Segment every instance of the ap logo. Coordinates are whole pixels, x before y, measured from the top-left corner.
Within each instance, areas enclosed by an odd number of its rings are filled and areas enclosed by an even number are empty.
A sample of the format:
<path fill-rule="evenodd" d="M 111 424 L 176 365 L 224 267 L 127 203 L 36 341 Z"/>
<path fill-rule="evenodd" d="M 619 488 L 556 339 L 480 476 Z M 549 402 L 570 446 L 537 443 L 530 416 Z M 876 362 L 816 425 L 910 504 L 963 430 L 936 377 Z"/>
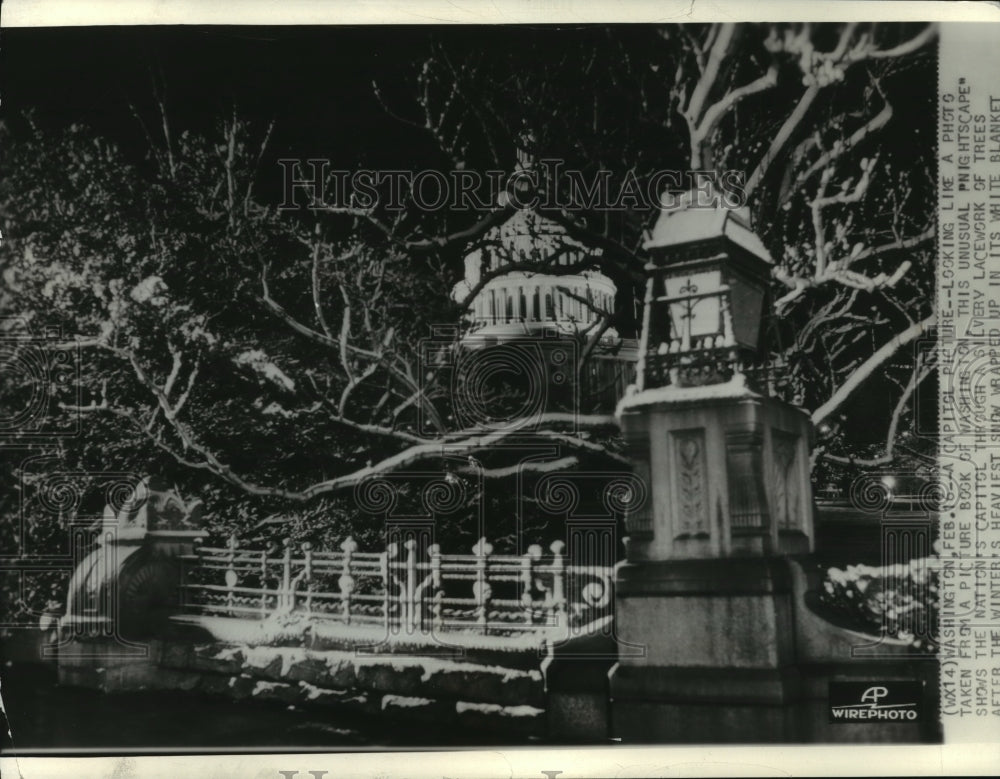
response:
<path fill-rule="evenodd" d="M 912 722 L 920 720 L 925 699 L 924 686 L 920 680 L 862 681 L 841 681 L 831 680 L 829 686 L 830 723 L 855 722 Z"/>
<path fill-rule="evenodd" d="M 872 707 L 877 706 L 880 700 L 888 696 L 888 688 L 881 686 L 873 686 L 866 689 L 861 696 L 861 703 L 871 703 Z"/>

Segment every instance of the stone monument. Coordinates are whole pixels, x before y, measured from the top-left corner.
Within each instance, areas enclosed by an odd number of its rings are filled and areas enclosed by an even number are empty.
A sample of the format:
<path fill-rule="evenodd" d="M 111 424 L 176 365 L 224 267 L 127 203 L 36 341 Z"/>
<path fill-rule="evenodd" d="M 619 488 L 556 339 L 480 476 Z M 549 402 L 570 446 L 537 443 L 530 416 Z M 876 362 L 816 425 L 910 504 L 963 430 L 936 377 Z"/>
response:
<path fill-rule="evenodd" d="M 618 404 L 617 415 L 637 475 L 646 481 L 651 496 L 642 509 L 627 518 L 628 554 L 616 580 L 616 625 L 622 641 L 645 646 L 645 656 L 622 656 L 610 674 L 612 734 L 629 741 L 678 742 L 788 741 L 797 683 L 791 576 L 784 556 L 812 551 L 814 534 L 809 469 L 812 428 L 806 412 L 773 396 L 774 375 L 762 340 L 772 262 L 761 240 L 751 231 L 745 210 L 694 207 L 662 215 L 645 247 L 650 252 L 637 384 Z"/>
<path fill-rule="evenodd" d="M 106 506 L 103 519 L 97 522 L 96 544 L 78 564 L 69 583 L 65 614 L 59 619 L 56 640 L 44 647 L 44 655 L 58 658 L 60 682 L 108 689 L 115 689 L 127 676 L 144 673 L 149 670 L 148 647 L 144 642 L 161 635 L 170 618 L 179 608 L 181 577 L 180 556 L 192 553 L 195 540 L 204 533 L 198 528 L 203 506 L 199 499 L 189 503 L 158 477 L 147 477 L 138 481 L 122 506 Z"/>

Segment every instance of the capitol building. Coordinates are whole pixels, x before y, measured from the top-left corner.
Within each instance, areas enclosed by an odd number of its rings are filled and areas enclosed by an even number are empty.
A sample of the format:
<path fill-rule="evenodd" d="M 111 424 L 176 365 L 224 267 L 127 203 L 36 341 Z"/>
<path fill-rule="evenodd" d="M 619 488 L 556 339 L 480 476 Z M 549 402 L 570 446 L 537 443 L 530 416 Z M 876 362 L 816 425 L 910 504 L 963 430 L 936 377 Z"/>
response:
<path fill-rule="evenodd" d="M 478 246 L 465 257 L 465 277 L 453 289 L 454 300 L 467 304 L 462 347 L 476 350 L 550 339 L 576 344 L 575 355 L 584 365 L 574 378 L 582 412 L 587 413 L 609 413 L 634 378 L 638 353 L 636 339 L 621 337 L 609 323 L 619 304 L 617 286 L 596 268 L 597 253 L 568 236 L 564 228 L 530 209 L 516 210 L 508 220 L 488 232 Z"/>

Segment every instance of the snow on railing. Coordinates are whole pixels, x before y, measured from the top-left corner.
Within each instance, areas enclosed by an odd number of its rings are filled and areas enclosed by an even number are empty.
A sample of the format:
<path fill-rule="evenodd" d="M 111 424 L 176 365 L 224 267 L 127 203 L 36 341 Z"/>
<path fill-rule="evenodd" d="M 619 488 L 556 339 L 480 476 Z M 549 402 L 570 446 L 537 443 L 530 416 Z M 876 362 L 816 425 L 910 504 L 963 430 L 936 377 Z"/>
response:
<path fill-rule="evenodd" d="M 184 609 L 210 615 L 262 619 L 281 612 L 296 612 L 347 625 L 384 625 L 391 634 L 462 632 L 499 635 L 531 632 L 575 635 L 613 613 L 613 567 L 569 564 L 564 554 L 565 543 L 555 540 L 544 555 L 541 547 L 533 544 L 524 555 L 497 555 L 484 537 L 473 546 L 470 554 L 442 554 L 437 543 L 421 550 L 414 539 L 390 545 L 381 553 L 359 552 L 357 543 L 348 536 L 336 552 L 314 550 L 307 542 L 296 549 L 287 539 L 282 548 L 256 549 L 241 548 L 234 537 L 223 547 L 200 546 L 184 558 Z"/>
<path fill-rule="evenodd" d="M 764 360 L 753 360 L 733 346 L 715 346 L 710 338 L 706 338 L 698 348 L 682 348 L 680 339 L 673 339 L 669 342 L 662 342 L 657 349 L 648 351 L 645 356 L 645 389 L 668 386 L 701 386 L 723 383 L 731 380 L 735 373 L 742 374 L 751 389 L 773 395 L 780 394 L 778 390 L 784 390 L 787 382 L 787 371 L 775 364 Z"/>

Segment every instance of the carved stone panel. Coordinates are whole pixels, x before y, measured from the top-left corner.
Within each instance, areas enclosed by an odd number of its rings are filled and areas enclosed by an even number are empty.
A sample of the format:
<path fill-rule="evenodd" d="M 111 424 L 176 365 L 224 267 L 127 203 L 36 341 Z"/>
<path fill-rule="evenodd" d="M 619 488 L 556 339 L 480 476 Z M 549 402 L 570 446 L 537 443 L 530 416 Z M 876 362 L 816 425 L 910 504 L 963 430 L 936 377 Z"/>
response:
<path fill-rule="evenodd" d="M 694 537 L 707 537 L 709 533 L 708 512 L 709 504 L 708 485 L 705 461 L 705 438 L 704 431 L 700 429 L 672 432 L 675 469 L 675 493 L 674 505 L 678 513 L 675 524 L 677 538 Z"/>
<path fill-rule="evenodd" d="M 798 475 L 799 465 L 797 456 L 798 444 L 798 436 L 772 429 L 774 504 L 773 509 L 778 530 L 798 529 L 801 525 L 801 492 Z"/>
<path fill-rule="evenodd" d="M 729 494 L 730 524 L 735 533 L 741 530 L 750 531 L 766 528 L 768 524 L 768 509 L 763 480 L 763 462 L 762 458 L 763 438 L 759 431 L 728 431 L 726 437 L 727 450 L 726 454 Z"/>

